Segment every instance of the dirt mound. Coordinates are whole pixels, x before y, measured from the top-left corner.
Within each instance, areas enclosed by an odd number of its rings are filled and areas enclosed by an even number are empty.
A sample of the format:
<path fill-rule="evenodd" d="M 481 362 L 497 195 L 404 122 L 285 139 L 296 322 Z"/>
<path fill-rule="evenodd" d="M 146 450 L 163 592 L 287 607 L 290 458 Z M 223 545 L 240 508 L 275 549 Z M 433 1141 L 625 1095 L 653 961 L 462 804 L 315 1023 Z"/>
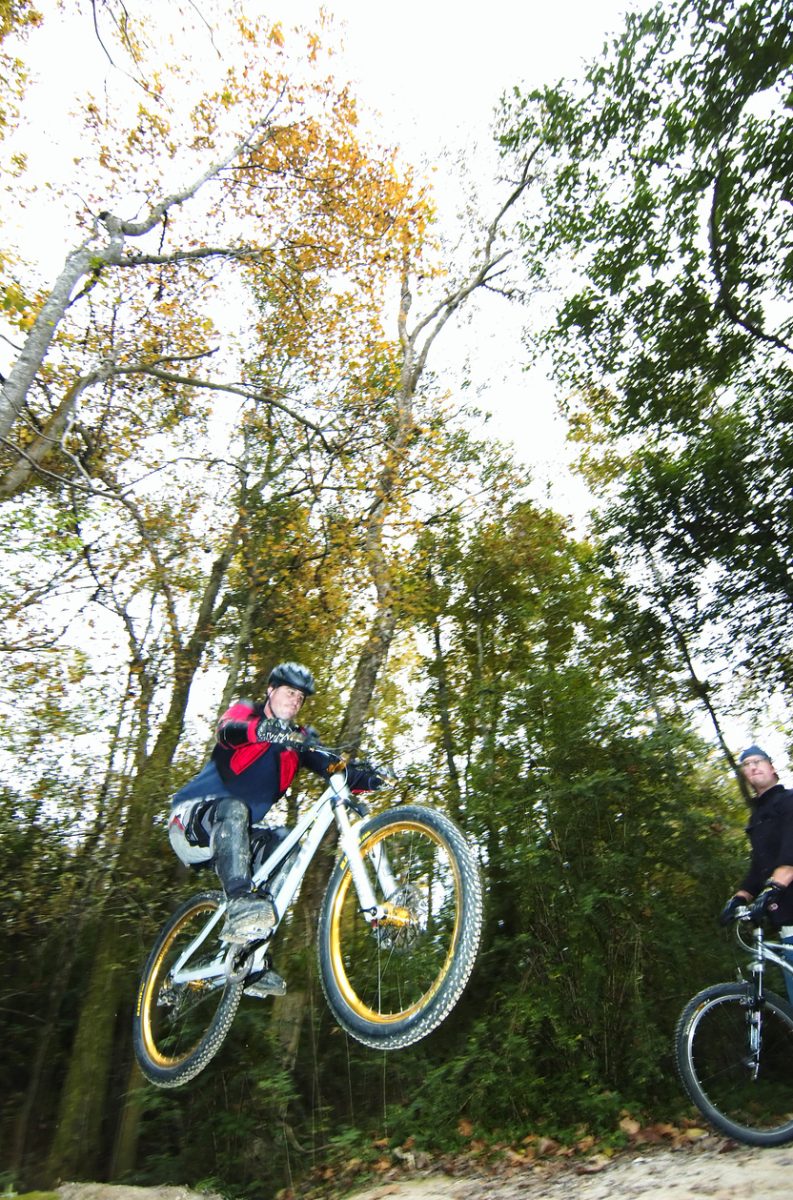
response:
<path fill-rule="evenodd" d="M 751 1195 L 761 1200 L 782 1200 L 790 1195 L 793 1184 L 793 1145 L 768 1149 L 751 1149 L 717 1137 L 706 1137 L 696 1145 L 671 1149 L 650 1149 L 645 1152 L 627 1151 L 610 1160 L 598 1155 L 576 1161 L 506 1163 L 501 1172 L 468 1172 L 455 1176 L 425 1173 L 408 1179 L 389 1179 L 352 1193 L 342 1187 L 337 1194 L 351 1200 L 569 1200 L 744 1200 Z M 198 1193 L 183 1187 L 152 1188 L 92 1183 L 66 1183 L 50 1194 L 61 1200 L 224 1200 L 218 1193 Z"/>
<path fill-rule="evenodd" d="M 224 1200 L 218 1193 L 198 1193 L 181 1186 L 156 1187 L 152 1188 L 135 1186 L 103 1184 L 99 1183 L 67 1183 L 58 1187 L 54 1195 L 61 1200 Z"/>
<path fill-rule="evenodd" d="M 708 1146 L 650 1151 L 640 1154 L 624 1154 L 606 1162 L 598 1157 L 575 1164 L 568 1162 L 550 1171 L 545 1163 L 513 1168 L 500 1177 L 454 1178 L 431 1176 L 405 1181 L 392 1181 L 357 1192 L 348 1200 L 555 1200 L 564 1196 L 566 1200 L 702 1200 L 745 1200 L 750 1195 L 762 1200 L 782 1200 L 790 1195 L 793 1184 L 793 1146 L 767 1149 L 754 1149 L 707 1137 Z"/>

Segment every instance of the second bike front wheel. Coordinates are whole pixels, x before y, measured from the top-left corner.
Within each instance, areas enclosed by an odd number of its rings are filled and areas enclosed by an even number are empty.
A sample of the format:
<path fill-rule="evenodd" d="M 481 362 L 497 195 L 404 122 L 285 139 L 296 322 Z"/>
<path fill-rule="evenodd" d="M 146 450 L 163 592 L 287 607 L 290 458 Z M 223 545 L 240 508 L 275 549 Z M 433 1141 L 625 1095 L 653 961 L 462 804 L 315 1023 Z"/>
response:
<path fill-rule="evenodd" d="M 783 999 L 768 991 L 759 1006 L 755 1000 L 751 982 L 717 984 L 696 994 L 685 1007 L 676 1026 L 675 1043 L 677 1067 L 683 1083 L 694 1104 L 715 1127 L 736 1140 L 753 1146 L 773 1146 L 793 1141 L 793 1011 Z"/>
<path fill-rule="evenodd" d="M 378 902 L 388 908 L 386 919 L 372 923 L 363 916 L 347 859 L 338 862 L 329 882 L 320 915 L 319 940 L 320 973 L 328 1004 L 339 1024 L 357 1040 L 370 1047 L 390 1050 L 405 1047 L 425 1037 L 445 1019 L 460 997 L 473 969 L 481 938 L 483 911 L 481 878 L 476 861 L 461 831 L 442 813 L 419 806 L 406 806 L 376 815 L 360 827 L 360 849 Z"/>
<path fill-rule="evenodd" d="M 204 1069 L 220 1048 L 230 1028 L 242 995 L 243 982 L 226 978 L 222 969 L 229 949 L 220 939 L 222 920 L 211 921 L 224 901 L 222 892 L 207 892 L 192 896 L 174 914 L 162 929 L 147 962 L 138 991 L 133 1027 L 133 1040 L 136 1057 L 143 1074 L 149 1081 L 163 1088 L 175 1087 L 187 1082 Z"/>

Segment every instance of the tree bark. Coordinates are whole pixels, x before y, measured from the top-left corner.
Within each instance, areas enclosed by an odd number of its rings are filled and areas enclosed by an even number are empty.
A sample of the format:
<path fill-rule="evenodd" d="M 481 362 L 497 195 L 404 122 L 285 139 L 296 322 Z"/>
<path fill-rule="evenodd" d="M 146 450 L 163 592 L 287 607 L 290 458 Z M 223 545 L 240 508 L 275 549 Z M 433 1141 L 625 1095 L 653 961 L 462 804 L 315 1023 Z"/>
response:
<path fill-rule="evenodd" d="M 116 1132 L 116 1138 L 110 1164 L 109 1179 L 122 1179 L 130 1174 L 135 1167 L 142 1109 L 142 1092 L 145 1086 L 145 1082 L 135 1060 L 130 1065 L 129 1075 L 123 1097 L 123 1105 Z"/>
<path fill-rule="evenodd" d="M 125 935 L 134 916 L 123 907 L 109 915 L 106 905 L 88 987 L 80 1011 L 67 1077 L 61 1095 L 58 1128 L 48 1161 L 51 1180 L 95 1177 L 101 1160 L 102 1125 L 106 1110 L 108 1082 L 112 1066 L 118 1011 L 130 1006 L 133 984 L 130 965 L 124 958 Z M 209 574 L 191 636 L 176 652 L 170 703 L 154 747 L 136 778 L 130 793 L 126 837 L 121 843 L 115 874 L 116 890 L 128 883 L 134 895 L 148 868 L 156 812 L 166 803 L 170 768 L 181 735 L 192 682 L 211 634 L 215 607 L 232 556 L 240 524 L 239 520 Z M 124 1131 L 124 1157 L 133 1154 L 134 1123 Z"/>
<path fill-rule="evenodd" d="M 748 802 L 751 796 L 748 786 L 726 741 L 715 709 L 709 698 L 707 684 L 699 679 L 689 650 L 687 638 L 669 600 L 657 567 L 651 553 L 645 548 L 659 598 L 690 679 L 693 693 L 702 703 L 711 721 L 720 747 L 735 777 L 743 797 Z"/>
<path fill-rule="evenodd" d="M 452 790 L 453 801 L 450 815 L 455 819 L 459 819 L 462 794 L 459 773 L 456 762 L 448 700 L 448 685 L 439 624 L 437 618 L 433 624 L 433 641 L 438 684 L 438 713 L 440 721 L 443 746 Z"/>
<path fill-rule="evenodd" d="M 76 1036 L 72 1047 L 67 1078 L 61 1097 L 58 1123 L 48 1162 L 49 1176 L 53 1182 L 98 1178 L 101 1152 L 100 1132 L 105 1112 L 107 1076 L 110 1068 L 113 1035 L 120 1003 L 125 971 L 129 969 L 123 958 L 121 931 L 117 919 L 100 919 L 98 941 L 87 992 L 82 1002 Z"/>

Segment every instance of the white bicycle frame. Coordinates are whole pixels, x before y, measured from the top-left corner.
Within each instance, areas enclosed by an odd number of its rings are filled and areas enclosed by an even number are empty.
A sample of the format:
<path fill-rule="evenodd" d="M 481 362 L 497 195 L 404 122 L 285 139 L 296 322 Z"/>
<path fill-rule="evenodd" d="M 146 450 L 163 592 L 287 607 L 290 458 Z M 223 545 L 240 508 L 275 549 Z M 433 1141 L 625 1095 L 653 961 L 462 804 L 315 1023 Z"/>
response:
<path fill-rule="evenodd" d="M 736 932 L 739 943 L 752 957 L 748 969 L 751 974 L 763 976 L 766 962 L 772 962 L 781 968 L 785 972 L 793 976 L 793 965 L 786 959 L 786 953 L 793 953 L 793 944 L 786 944 L 767 940 L 761 927 L 757 926 L 752 928 L 752 945 L 742 936 L 741 919 L 743 914 L 748 914 L 748 909 L 738 909 L 737 915 Z"/>
<path fill-rule="evenodd" d="M 330 776 L 327 788 L 256 871 L 251 880 L 256 888 L 272 876 L 278 867 L 305 838 L 294 861 L 281 878 L 276 880 L 272 896 L 276 911 L 276 922 L 267 940 L 256 947 L 245 963 L 244 974 L 264 969 L 269 942 L 295 897 L 307 869 L 326 833 L 335 819 L 339 833 L 339 846 L 349 865 L 359 902 L 362 919 L 374 924 L 388 916 L 392 922 L 396 915 L 392 906 L 378 903 L 365 868 L 360 848 L 358 832 L 361 822 L 350 820 L 349 809 L 353 802 L 344 769 Z M 224 915 L 227 906 L 223 902 L 176 962 L 170 976 L 174 984 L 183 984 L 200 980 L 218 986 L 235 977 L 233 964 L 240 948 L 236 946 L 222 949 L 211 963 L 192 968 L 187 964 Z M 375 870 L 383 894 L 387 897 L 396 892 L 397 886 L 383 847 L 377 845 L 368 856 Z"/>
<path fill-rule="evenodd" d="M 756 997 L 762 1000 L 764 993 L 764 976 L 766 964 L 770 962 L 780 967 L 784 972 L 793 975 L 793 966 L 787 960 L 783 953 L 793 948 L 782 943 L 766 940 L 762 926 L 753 926 L 751 932 L 752 942 L 747 941 L 743 934 L 742 923 L 749 914 L 748 908 L 742 907 L 736 911 L 736 934 L 738 942 L 750 955 L 748 970 L 752 977 Z M 756 1079 L 760 1069 L 759 1053 L 761 1042 L 762 1010 L 753 1008 L 749 1017 L 749 1041 L 750 1057 L 746 1062 Z"/>

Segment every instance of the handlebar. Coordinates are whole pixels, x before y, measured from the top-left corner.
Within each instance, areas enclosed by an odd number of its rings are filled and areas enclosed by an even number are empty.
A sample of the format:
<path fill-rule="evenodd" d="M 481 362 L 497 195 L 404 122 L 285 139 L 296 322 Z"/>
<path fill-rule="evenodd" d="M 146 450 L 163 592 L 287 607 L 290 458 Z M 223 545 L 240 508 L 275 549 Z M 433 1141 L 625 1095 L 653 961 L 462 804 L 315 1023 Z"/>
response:
<path fill-rule="evenodd" d="M 310 749 L 337 760 L 329 765 L 328 774 L 335 774 L 352 767 L 377 774 L 385 782 L 395 782 L 397 777 L 391 768 L 382 766 L 370 760 L 351 760 L 339 754 L 336 749 L 324 745 L 320 742 L 318 732 L 311 727 L 295 728 L 288 722 L 275 718 L 263 718 L 257 726 L 257 739 L 296 750 L 303 749 Z"/>

